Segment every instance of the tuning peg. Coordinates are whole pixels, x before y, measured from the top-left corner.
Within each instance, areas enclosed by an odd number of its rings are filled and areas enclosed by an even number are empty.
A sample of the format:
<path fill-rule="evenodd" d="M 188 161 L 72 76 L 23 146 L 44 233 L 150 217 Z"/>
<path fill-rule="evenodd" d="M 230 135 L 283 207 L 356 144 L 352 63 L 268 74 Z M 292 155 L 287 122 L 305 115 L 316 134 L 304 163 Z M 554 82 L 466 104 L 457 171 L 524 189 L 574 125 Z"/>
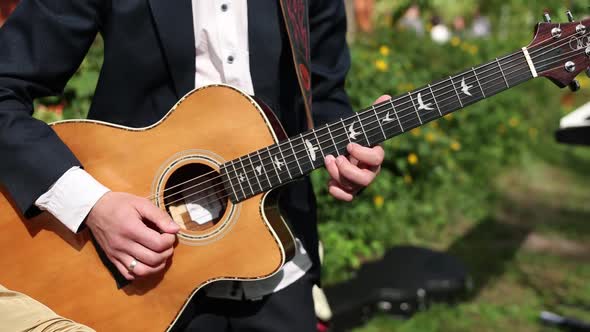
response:
<path fill-rule="evenodd" d="M 574 79 L 569 85 L 570 90 L 573 92 L 575 92 L 579 90 L 580 88 L 580 84 L 578 80 Z"/>
<path fill-rule="evenodd" d="M 550 23 L 551 23 L 551 18 L 549 14 L 550 13 L 545 12 L 543 16 L 545 22 Z"/>
<path fill-rule="evenodd" d="M 573 22 L 574 20 L 573 16 L 570 10 L 569 9 L 566 13 L 567 17 L 569 21 L 569 22 Z"/>

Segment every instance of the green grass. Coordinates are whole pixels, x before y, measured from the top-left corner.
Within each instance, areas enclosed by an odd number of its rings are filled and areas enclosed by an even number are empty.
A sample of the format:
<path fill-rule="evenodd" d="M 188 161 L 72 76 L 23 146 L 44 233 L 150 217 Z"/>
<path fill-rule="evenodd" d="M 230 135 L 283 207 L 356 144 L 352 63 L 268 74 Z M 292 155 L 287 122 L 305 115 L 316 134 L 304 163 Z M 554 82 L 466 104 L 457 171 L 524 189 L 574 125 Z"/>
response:
<path fill-rule="evenodd" d="M 408 332 L 447 331 L 559 331 L 541 324 L 537 318 L 541 310 L 548 310 L 590 321 L 590 148 L 574 148 L 544 141 L 524 156 L 520 166 L 504 170 L 495 182 L 493 208 L 493 214 L 479 220 L 458 219 L 445 225 L 434 232 L 427 226 L 417 230 L 417 243 L 440 249 L 446 249 L 463 260 L 470 268 L 474 282 L 474 288 L 467 300 L 456 306 L 437 305 L 404 321 L 384 316 L 376 317 L 355 332 L 394 331 Z"/>

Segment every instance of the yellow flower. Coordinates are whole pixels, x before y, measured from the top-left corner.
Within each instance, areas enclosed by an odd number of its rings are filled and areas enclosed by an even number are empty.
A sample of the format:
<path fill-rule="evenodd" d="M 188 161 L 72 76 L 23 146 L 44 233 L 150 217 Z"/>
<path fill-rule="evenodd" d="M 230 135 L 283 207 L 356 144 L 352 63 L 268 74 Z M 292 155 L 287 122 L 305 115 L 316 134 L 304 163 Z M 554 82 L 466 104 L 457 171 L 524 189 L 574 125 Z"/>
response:
<path fill-rule="evenodd" d="M 403 179 L 406 184 L 408 184 L 412 183 L 413 180 L 411 176 L 409 175 L 405 175 Z"/>
<path fill-rule="evenodd" d="M 450 120 L 449 121 L 453 119 L 453 114 L 448 114 L 444 116 L 445 121 L 446 120 Z"/>
<path fill-rule="evenodd" d="M 421 128 L 419 127 L 416 128 L 410 131 L 411 135 L 414 135 L 412 136 L 416 137 L 420 136 L 421 130 Z"/>
<path fill-rule="evenodd" d="M 434 142 L 436 139 L 436 135 L 434 133 L 430 132 L 428 132 L 425 136 L 426 141 L 430 142 Z"/>
<path fill-rule="evenodd" d="M 459 37 L 455 36 L 453 36 L 450 41 L 450 42 L 453 47 L 457 47 L 460 43 L 461 41 Z"/>
<path fill-rule="evenodd" d="M 373 202 L 376 207 L 379 208 L 383 206 L 384 202 L 384 200 L 383 196 L 379 195 L 375 195 L 373 198 Z"/>
<path fill-rule="evenodd" d="M 411 83 L 401 83 L 403 84 L 399 84 L 398 89 L 401 91 L 409 91 L 414 89 L 414 85 Z"/>
<path fill-rule="evenodd" d="M 410 165 L 416 165 L 418 162 L 418 156 L 414 153 L 410 153 L 407 158 L 408 161 Z"/>
<path fill-rule="evenodd" d="M 434 121 L 435 122 L 431 122 L 430 125 L 432 128 L 439 128 L 439 126 L 438 122 Z"/>
<path fill-rule="evenodd" d="M 577 78 L 579 82 L 582 89 L 586 88 L 590 84 L 590 80 L 587 76 L 583 75 L 581 75 Z"/>
<path fill-rule="evenodd" d="M 475 45 L 471 45 L 468 50 L 471 55 L 476 55 L 478 51 L 478 47 Z"/>
<path fill-rule="evenodd" d="M 390 54 L 390 50 L 388 46 L 382 45 L 379 50 L 380 54 L 383 56 L 388 56 Z"/>
<path fill-rule="evenodd" d="M 536 138 L 538 134 L 538 130 L 535 128 L 529 128 L 528 130 L 529 136 L 533 139 L 535 139 Z"/>
<path fill-rule="evenodd" d="M 461 149 L 461 144 L 459 142 L 455 141 L 454 141 L 450 144 L 450 148 L 454 151 L 457 151 Z"/>
<path fill-rule="evenodd" d="M 385 72 L 388 70 L 388 64 L 383 60 L 380 59 L 375 61 L 375 67 L 376 67 L 378 71 Z"/>
<path fill-rule="evenodd" d="M 517 127 L 519 124 L 519 119 L 515 118 L 516 117 L 511 117 L 509 121 L 509 125 L 512 127 Z"/>

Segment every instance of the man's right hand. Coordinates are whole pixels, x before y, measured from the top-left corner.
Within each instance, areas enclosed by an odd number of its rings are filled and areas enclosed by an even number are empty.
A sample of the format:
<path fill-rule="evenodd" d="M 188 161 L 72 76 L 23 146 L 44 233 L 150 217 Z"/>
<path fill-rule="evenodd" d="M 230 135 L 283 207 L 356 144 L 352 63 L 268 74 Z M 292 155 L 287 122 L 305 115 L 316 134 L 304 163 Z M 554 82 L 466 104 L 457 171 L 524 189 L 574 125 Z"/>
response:
<path fill-rule="evenodd" d="M 179 230 L 178 225 L 172 220 L 168 214 L 158 208 L 149 200 L 125 193 L 108 192 L 96 203 L 88 215 L 86 223 L 109 259 L 126 279 L 131 280 L 156 273 L 164 269 L 167 260 L 172 256 L 175 239 L 175 235 Z M 132 270 L 128 269 L 134 259 L 138 262 Z"/>

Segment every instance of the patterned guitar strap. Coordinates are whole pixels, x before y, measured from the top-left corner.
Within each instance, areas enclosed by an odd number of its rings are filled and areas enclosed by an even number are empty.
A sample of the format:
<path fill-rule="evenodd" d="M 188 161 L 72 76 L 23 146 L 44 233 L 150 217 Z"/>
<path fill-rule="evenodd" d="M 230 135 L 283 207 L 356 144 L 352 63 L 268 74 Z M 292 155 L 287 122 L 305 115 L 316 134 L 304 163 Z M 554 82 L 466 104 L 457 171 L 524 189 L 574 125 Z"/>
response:
<path fill-rule="evenodd" d="M 290 43 L 299 86 L 303 97 L 306 114 L 308 129 L 313 128 L 313 122 L 311 114 L 312 97 L 311 90 L 310 53 L 308 10 L 307 0 L 281 0 L 280 2 L 283 16 L 289 38 Z"/>

